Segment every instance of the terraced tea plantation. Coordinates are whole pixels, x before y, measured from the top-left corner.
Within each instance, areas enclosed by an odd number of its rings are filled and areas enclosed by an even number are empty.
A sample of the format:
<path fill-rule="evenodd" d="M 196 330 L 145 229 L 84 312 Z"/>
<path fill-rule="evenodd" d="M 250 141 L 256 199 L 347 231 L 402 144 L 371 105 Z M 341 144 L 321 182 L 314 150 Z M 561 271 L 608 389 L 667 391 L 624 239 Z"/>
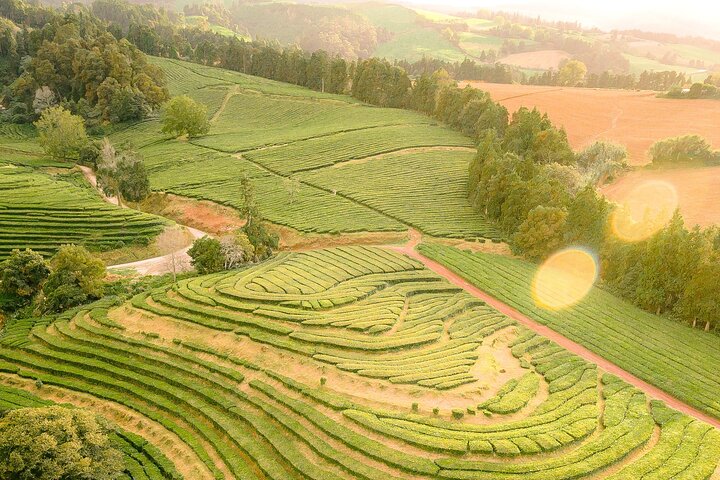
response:
<path fill-rule="evenodd" d="M 103 201 L 95 192 L 23 167 L 0 165 L 0 261 L 14 250 L 30 248 L 44 255 L 52 255 L 62 244 L 81 244 L 93 250 L 107 250 L 130 244 L 146 244 L 159 233 L 169 222 L 161 218 L 133 210 L 117 208 Z"/>
<path fill-rule="evenodd" d="M 29 320 L 11 322 L 0 340 L 0 383 L 15 379 L 40 379 L 49 387 L 84 393 L 140 414 L 172 434 L 177 441 L 156 445 L 172 461 L 183 448 L 193 453 L 182 458 L 183 469 L 193 471 L 191 478 L 292 479 L 565 479 L 585 477 L 623 479 L 703 479 L 711 476 L 720 460 L 720 431 L 671 410 L 627 384 L 518 325 L 409 258 L 390 250 L 366 246 L 281 254 L 264 263 L 246 269 L 192 278 L 142 293 L 123 304 L 112 297 L 67 314 L 53 322 Z M 46 389 L 33 391 L 42 397 Z"/>
<path fill-rule="evenodd" d="M 693 406 L 715 417 L 720 417 L 720 378 L 716 373 L 720 368 L 720 351 L 717 335 L 708 335 L 666 318 L 650 314 L 596 287 L 577 305 L 570 309 L 554 312 L 537 307 L 530 294 L 530 287 L 536 266 L 518 259 L 489 254 L 467 252 L 435 244 L 424 244 L 419 248 L 423 254 L 446 265 L 483 290 L 541 323 L 590 349 L 628 371 Z"/>
<path fill-rule="evenodd" d="M 361 104 L 349 96 L 333 95 L 229 71 L 171 60 L 154 59 L 167 73 L 172 94 L 186 94 L 207 105 L 211 123 L 210 134 L 186 142 L 168 138 L 160 133 L 160 120 L 151 120 L 114 132 L 110 138 L 116 142 L 131 141 L 142 153 L 150 170 L 153 189 L 216 202 L 237 208 L 242 207 L 239 184 L 243 174 L 254 178 L 260 210 L 269 221 L 309 233 L 329 233 L 402 231 L 411 226 L 436 236 L 500 239 L 498 231 L 471 211 L 463 189 L 467 181 L 467 163 L 473 150 L 472 140 L 420 114 L 406 110 L 373 107 Z M 372 174 L 334 181 L 337 177 L 355 174 L 358 165 L 345 165 L 367 160 L 372 166 Z M 440 174 L 453 188 L 446 190 L 424 188 L 434 174 Z M 428 204 L 444 205 L 443 211 L 419 211 Z M 299 186 L 293 194 L 288 193 L 288 177 Z M 378 199 L 376 192 L 383 188 L 383 181 L 386 187 Z"/>

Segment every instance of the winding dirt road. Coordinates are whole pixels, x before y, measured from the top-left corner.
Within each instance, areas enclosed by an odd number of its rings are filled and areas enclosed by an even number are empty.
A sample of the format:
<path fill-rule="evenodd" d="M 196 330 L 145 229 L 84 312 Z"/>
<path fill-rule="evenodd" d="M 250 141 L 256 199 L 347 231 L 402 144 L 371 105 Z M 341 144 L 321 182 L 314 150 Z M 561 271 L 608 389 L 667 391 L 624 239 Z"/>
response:
<path fill-rule="evenodd" d="M 178 273 L 188 269 L 190 265 L 190 258 L 187 252 L 193 246 L 190 244 L 179 250 L 164 255 L 127 263 L 108 266 L 107 270 L 111 271 L 128 270 L 134 270 L 141 275 L 161 275 L 172 272 L 174 268 Z M 117 198 L 106 196 L 103 191 L 98 188 L 97 183 L 97 178 L 95 173 L 90 167 L 78 165 L 78 166 L 87 180 L 99 193 L 106 202 L 124 208 L 130 208 L 125 205 L 120 205 Z M 200 230 L 184 225 L 179 225 L 191 233 L 193 240 L 210 235 Z"/>
<path fill-rule="evenodd" d="M 113 265 L 107 267 L 107 271 L 120 270 L 126 270 L 130 269 L 134 270 L 141 275 L 161 275 L 172 272 L 174 262 L 177 272 L 185 271 L 189 268 L 191 259 L 187 252 L 192 247 L 192 243 L 186 247 L 180 250 L 164 255 L 143 260 L 128 263 Z M 188 226 L 184 226 L 192 235 L 194 240 L 207 235 L 205 232 Z"/>
<path fill-rule="evenodd" d="M 485 302 L 496 310 L 513 319 L 536 333 L 545 337 L 589 362 L 596 364 L 599 368 L 616 376 L 646 393 L 649 397 L 663 401 L 670 407 L 720 429 L 720 420 L 705 413 L 687 404 L 655 386 L 648 383 L 577 343 L 567 338 L 546 326 L 539 323 L 510 306 L 484 292 L 445 266 L 428 258 L 418 252 L 414 249 L 421 242 L 421 233 L 411 229 L 409 241 L 402 246 L 387 247 L 420 261 L 429 269 L 442 276 L 450 282 Z"/>

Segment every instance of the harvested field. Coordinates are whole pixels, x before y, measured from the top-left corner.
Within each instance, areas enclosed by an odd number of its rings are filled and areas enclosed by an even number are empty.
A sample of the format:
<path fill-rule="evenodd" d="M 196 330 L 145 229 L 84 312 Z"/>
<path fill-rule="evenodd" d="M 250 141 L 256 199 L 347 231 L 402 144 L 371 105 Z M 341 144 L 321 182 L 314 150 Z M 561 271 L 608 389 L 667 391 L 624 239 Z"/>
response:
<path fill-rule="evenodd" d="M 690 168 L 659 170 L 641 170 L 632 172 L 624 176 L 617 181 L 603 188 L 602 192 L 608 198 L 614 201 L 619 202 L 631 191 L 640 184 L 651 180 L 668 182 L 675 187 L 678 197 L 679 206 L 686 223 L 690 227 L 696 225 L 707 226 L 720 223 L 720 209 L 716 207 L 720 202 L 720 167 L 712 167 L 708 168 Z"/>
<path fill-rule="evenodd" d="M 714 100 L 683 100 L 656 98 L 655 92 L 643 91 L 608 90 L 521 85 L 496 84 L 477 82 L 472 82 L 473 86 L 488 91 L 494 100 L 498 101 L 512 112 L 523 106 L 531 108 L 536 107 L 541 111 L 546 112 L 554 123 L 565 127 L 571 144 L 576 149 L 584 147 L 598 139 L 604 139 L 621 143 L 628 148 L 631 165 L 641 165 L 648 163 L 647 151 L 654 142 L 664 138 L 687 134 L 699 134 L 709 140 L 715 148 L 720 148 L 720 103 Z"/>
<path fill-rule="evenodd" d="M 531 69 L 539 69 L 546 70 L 551 68 L 556 69 L 561 61 L 570 58 L 570 54 L 561 50 L 541 50 L 536 51 L 512 54 L 500 59 L 500 63 Z"/>

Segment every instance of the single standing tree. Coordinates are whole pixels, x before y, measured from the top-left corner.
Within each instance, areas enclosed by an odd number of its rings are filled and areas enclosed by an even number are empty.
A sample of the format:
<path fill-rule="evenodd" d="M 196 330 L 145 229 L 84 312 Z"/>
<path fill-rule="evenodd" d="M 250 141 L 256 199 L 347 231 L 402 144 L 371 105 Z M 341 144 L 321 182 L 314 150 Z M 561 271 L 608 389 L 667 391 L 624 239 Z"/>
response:
<path fill-rule="evenodd" d="M 50 262 L 51 273 L 43 289 L 46 297 L 45 301 L 46 310 L 54 312 L 64 311 L 68 308 L 82 304 L 89 300 L 102 297 L 104 286 L 103 282 L 106 272 L 103 262 L 92 255 L 88 250 L 81 246 L 71 245 L 63 245 L 53 257 Z"/>
<path fill-rule="evenodd" d="M 196 240 L 188 251 L 188 255 L 192 258 L 191 263 L 198 273 L 203 274 L 215 273 L 223 270 L 225 261 L 222 250 L 222 246 L 219 240 L 206 236 Z"/>
<path fill-rule="evenodd" d="M 106 137 L 103 141 L 97 167 L 99 182 L 106 195 L 117 197 L 118 206 L 122 205 L 122 200 L 137 202 L 146 198 L 150 192 L 150 184 L 144 164 L 139 154 L 133 151 L 127 151 L 117 152 Z"/>
<path fill-rule="evenodd" d="M 122 455 L 113 445 L 108 435 L 110 430 L 107 424 L 89 411 L 55 406 L 43 408 L 24 408 L 10 411 L 0 418 L 0 479 L 26 479 L 43 480 L 74 479 L 113 480 L 119 478 L 125 468 Z"/>
<path fill-rule="evenodd" d="M 221 245 L 221 249 L 224 259 L 224 269 L 232 269 L 249 262 L 254 258 L 255 252 L 255 248 L 250 242 L 246 234 L 239 229 L 237 232 L 225 235 L 219 239 Z"/>
<path fill-rule="evenodd" d="M 209 130 L 210 125 L 207 116 L 207 108 L 202 104 L 196 102 L 185 94 L 171 99 L 167 104 L 164 112 L 162 132 L 177 136 L 186 135 L 189 137 L 194 137 L 206 134 Z"/>
<path fill-rule="evenodd" d="M 167 255 L 167 263 L 173 276 L 173 283 L 177 283 L 177 273 L 185 267 L 186 262 L 180 254 L 180 250 L 187 245 L 187 240 L 184 232 L 174 228 L 167 228 L 156 238 L 156 243 L 161 250 L 169 252 Z"/>
<path fill-rule="evenodd" d="M 585 64 L 578 60 L 571 60 L 562 65 L 558 73 L 558 80 L 560 85 L 567 86 L 576 86 L 584 81 L 587 72 L 587 68 Z"/>
<path fill-rule="evenodd" d="M 288 194 L 288 198 L 289 204 L 293 204 L 296 198 L 301 186 L 299 179 L 292 177 L 288 177 L 283 180 L 284 186 Z"/>
<path fill-rule="evenodd" d="M 119 194 L 125 201 L 138 202 L 146 198 L 150 192 L 150 183 L 144 163 L 142 159 L 137 152 L 131 151 L 126 151 L 121 154 L 118 164 L 117 173 L 119 180 Z"/>
<path fill-rule="evenodd" d="M 48 155 L 60 159 L 77 159 L 81 149 L 89 143 L 82 117 L 74 115 L 60 106 L 44 109 L 39 120 L 35 122 L 38 132 L 40 144 Z"/>
<path fill-rule="evenodd" d="M 7 260 L 0 265 L 0 291 L 6 294 L 26 301 L 32 299 L 39 291 L 50 273 L 49 267 L 41 255 L 29 249 L 22 251 L 15 249 Z"/>

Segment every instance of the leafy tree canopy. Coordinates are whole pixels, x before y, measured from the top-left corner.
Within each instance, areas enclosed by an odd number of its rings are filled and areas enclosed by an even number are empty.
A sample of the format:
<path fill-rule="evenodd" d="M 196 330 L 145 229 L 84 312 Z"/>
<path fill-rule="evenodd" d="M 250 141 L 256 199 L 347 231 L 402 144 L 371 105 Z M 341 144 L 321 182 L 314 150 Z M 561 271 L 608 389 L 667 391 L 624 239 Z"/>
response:
<path fill-rule="evenodd" d="M 102 297 L 104 288 L 103 280 L 106 272 L 103 262 L 92 255 L 88 250 L 81 246 L 71 245 L 63 245 L 52 258 L 50 262 L 51 273 L 44 287 L 46 310 L 57 312 L 82 304 L 91 299 L 96 299 Z"/>
<path fill-rule="evenodd" d="M 210 125 L 207 116 L 207 110 L 206 106 L 195 101 L 186 95 L 172 98 L 167 104 L 164 111 L 162 132 L 171 134 L 177 136 L 186 135 L 190 137 L 199 136 L 208 133 Z"/>
<path fill-rule="evenodd" d="M 125 468 L 122 455 L 112 444 L 108 435 L 109 429 L 105 422 L 88 411 L 57 406 L 42 408 L 26 408 L 8 411 L 0 420 L 0 479 L 26 479 L 41 480 L 78 479 L 113 480 L 119 478 Z"/>
<path fill-rule="evenodd" d="M 0 291 L 8 295 L 25 299 L 29 299 L 39 292 L 43 284 L 50 273 L 49 266 L 41 255 L 29 249 L 23 251 L 19 250 L 14 250 L 9 258 L 0 264 Z"/>
<path fill-rule="evenodd" d="M 48 155 L 60 159 L 78 159 L 80 152 L 89 142 L 83 119 L 60 106 L 43 109 L 40 119 L 35 122 L 39 137 L 38 141 Z"/>

